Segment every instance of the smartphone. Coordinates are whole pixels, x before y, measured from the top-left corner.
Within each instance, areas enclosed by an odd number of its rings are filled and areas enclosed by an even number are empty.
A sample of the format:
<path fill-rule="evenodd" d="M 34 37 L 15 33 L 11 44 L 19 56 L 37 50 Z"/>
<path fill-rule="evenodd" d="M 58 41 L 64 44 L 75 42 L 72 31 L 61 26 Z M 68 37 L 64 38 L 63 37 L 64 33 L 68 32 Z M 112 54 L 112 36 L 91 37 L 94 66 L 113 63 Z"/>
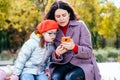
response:
<path fill-rule="evenodd" d="M 71 38 L 69 37 L 62 37 L 61 42 L 70 42 L 71 40 Z"/>

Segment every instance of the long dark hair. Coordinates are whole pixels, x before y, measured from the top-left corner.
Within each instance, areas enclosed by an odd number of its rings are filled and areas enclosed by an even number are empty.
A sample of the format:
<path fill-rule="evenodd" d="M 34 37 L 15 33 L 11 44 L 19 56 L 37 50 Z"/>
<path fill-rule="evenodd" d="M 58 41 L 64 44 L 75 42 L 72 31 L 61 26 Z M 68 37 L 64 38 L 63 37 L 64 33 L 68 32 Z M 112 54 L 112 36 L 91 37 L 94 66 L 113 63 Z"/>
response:
<path fill-rule="evenodd" d="M 63 1 L 57 1 L 55 2 L 54 2 L 50 8 L 50 9 L 46 15 L 44 19 L 50 19 L 55 20 L 55 11 L 58 9 L 62 9 L 67 10 L 67 11 L 70 15 L 70 20 L 78 20 L 79 19 L 77 15 L 73 9 L 67 2 Z"/>

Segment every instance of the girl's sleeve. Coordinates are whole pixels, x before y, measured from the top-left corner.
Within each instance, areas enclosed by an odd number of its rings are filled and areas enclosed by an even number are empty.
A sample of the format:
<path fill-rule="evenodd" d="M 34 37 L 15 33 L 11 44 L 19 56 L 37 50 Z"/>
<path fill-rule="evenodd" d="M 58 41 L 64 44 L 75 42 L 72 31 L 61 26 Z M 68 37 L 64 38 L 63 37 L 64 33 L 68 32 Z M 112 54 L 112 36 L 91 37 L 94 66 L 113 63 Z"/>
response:
<path fill-rule="evenodd" d="M 25 65 L 27 60 L 30 58 L 31 54 L 34 49 L 33 46 L 30 45 L 32 44 L 30 40 L 26 42 L 25 42 L 22 47 L 15 62 L 14 69 L 13 70 L 13 74 L 18 75 L 20 75 Z"/>

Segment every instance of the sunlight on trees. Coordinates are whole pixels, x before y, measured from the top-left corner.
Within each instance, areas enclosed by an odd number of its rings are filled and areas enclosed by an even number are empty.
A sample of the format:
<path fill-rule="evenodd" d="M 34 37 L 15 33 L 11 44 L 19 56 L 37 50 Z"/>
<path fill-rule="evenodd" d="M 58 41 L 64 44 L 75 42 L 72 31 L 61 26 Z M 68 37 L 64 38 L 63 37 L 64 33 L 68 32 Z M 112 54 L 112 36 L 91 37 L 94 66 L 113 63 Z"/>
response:
<path fill-rule="evenodd" d="M 8 40 L 9 44 L 14 44 L 10 46 L 18 44 L 20 47 L 23 42 L 24 42 L 26 37 L 28 38 L 29 34 L 36 28 L 37 24 L 43 20 L 46 12 L 49 10 L 51 5 L 55 0 L 0 0 L 0 40 L 0 45 L 2 45 L 0 48 L 0 52 L 2 49 L 6 49 L 5 45 L 9 46 L 7 43 Z M 69 0 L 65 0 L 68 1 L 70 4 L 75 10 L 80 18 L 80 19 L 84 21 L 88 27 L 91 33 L 93 44 L 93 48 L 103 48 L 107 46 L 107 45 L 109 41 L 112 47 L 120 48 L 120 18 L 119 20 L 120 14 L 120 8 L 117 7 L 112 3 L 107 0 Z M 9 38 L 12 36 L 15 36 L 14 38 L 18 38 L 17 42 L 16 40 L 15 42 L 14 39 Z M 11 33 L 9 29 L 13 30 L 13 32 L 16 31 L 14 32 L 16 33 Z M 20 36 L 17 36 L 15 35 L 17 34 Z M 22 39 L 22 40 L 20 39 L 21 37 Z M 17 43 L 20 42 L 20 44 Z M 12 27 L 13 29 L 10 28 Z M 9 37 L 8 35 L 9 32 Z M 17 46 L 13 46 L 15 47 Z"/>

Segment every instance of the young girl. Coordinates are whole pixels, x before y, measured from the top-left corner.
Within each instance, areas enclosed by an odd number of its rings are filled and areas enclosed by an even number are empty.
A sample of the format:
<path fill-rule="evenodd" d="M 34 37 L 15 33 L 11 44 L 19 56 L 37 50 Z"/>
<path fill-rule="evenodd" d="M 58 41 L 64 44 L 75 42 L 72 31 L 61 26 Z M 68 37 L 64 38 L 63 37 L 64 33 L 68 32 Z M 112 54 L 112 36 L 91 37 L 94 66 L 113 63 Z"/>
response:
<path fill-rule="evenodd" d="M 12 75 L 10 80 L 14 80 L 15 77 L 19 77 L 20 79 L 21 80 L 48 80 L 48 78 L 45 73 L 45 70 L 48 64 L 50 55 L 52 54 L 52 52 L 54 49 L 53 43 L 52 43 L 56 36 L 57 31 L 58 27 L 58 24 L 53 20 L 44 20 L 44 21 L 40 23 L 37 27 L 37 31 L 35 31 L 30 35 L 30 39 L 26 41 L 23 45 L 16 61 L 14 67 L 13 71 L 13 75 Z"/>

